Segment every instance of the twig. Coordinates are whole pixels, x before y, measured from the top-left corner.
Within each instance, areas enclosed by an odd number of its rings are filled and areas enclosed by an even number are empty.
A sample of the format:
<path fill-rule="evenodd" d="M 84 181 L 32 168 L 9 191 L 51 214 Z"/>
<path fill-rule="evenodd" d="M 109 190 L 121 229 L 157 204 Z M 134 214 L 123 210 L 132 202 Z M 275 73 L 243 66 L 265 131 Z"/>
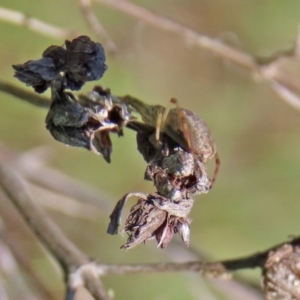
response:
<path fill-rule="evenodd" d="M 0 8 L 0 20 L 12 23 L 18 25 L 26 27 L 31 30 L 50 37 L 57 39 L 63 39 L 72 38 L 76 36 L 80 35 L 79 32 L 63 28 L 61 28 L 34 18 L 27 16 L 23 13 L 13 10 L 1 7 Z"/>
<path fill-rule="evenodd" d="M 49 99 L 32 92 L 29 92 L 28 90 L 20 88 L 13 84 L 0 80 L 0 91 L 7 93 L 16 97 L 33 105 L 36 106 L 44 108 L 49 108 L 51 103 Z"/>
<path fill-rule="evenodd" d="M 199 261 L 180 263 L 139 264 L 124 265 L 102 264 L 98 264 L 97 272 L 101 275 L 110 274 L 116 274 L 120 275 L 125 274 L 164 272 L 181 272 L 183 271 L 198 272 L 206 276 L 216 278 L 226 279 L 230 278 L 230 272 L 236 271 L 244 269 L 263 268 L 268 257 L 269 253 L 287 244 L 295 246 L 300 244 L 300 237 L 297 237 L 290 241 L 281 243 L 265 250 L 261 252 L 255 253 L 245 257 L 217 262 L 203 262 Z"/>
<path fill-rule="evenodd" d="M 15 259 L 7 246 L 1 239 L 0 241 L 0 266 L 1 268 L 0 283 L 7 281 L 13 281 L 14 285 L 13 287 L 5 286 L 1 286 L 0 299 L 18 298 L 22 297 L 23 300 L 35 299 L 35 296 L 33 292 L 29 290 L 16 263 Z M 5 298 L 6 295 L 4 294 L 7 290 L 7 298 Z M 5 281 L 1 278 L 2 273 Z M 45 298 L 45 300 L 51 298 Z"/>
<path fill-rule="evenodd" d="M 100 275 L 109 274 L 123 275 L 124 274 L 150 273 L 180 272 L 187 271 L 200 273 L 205 276 L 214 278 L 225 279 L 230 279 L 231 275 L 229 271 L 225 269 L 224 265 L 221 263 L 208 263 L 196 261 L 195 262 L 173 263 L 155 263 L 151 264 L 127 265 L 112 265 L 98 264 L 98 271 Z"/>
<path fill-rule="evenodd" d="M 4 191 L 19 211 L 31 229 L 42 242 L 47 245 L 48 250 L 56 257 L 65 270 L 75 268 L 83 263 L 87 262 L 87 258 L 68 240 L 64 236 L 60 230 L 39 207 L 34 204 L 26 188 L 20 178 L 1 163 L 0 166 L 0 184 Z"/>
<path fill-rule="evenodd" d="M 286 103 L 291 104 L 289 93 L 282 93 L 279 89 L 274 89 L 273 84 L 277 82 L 284 88 L 288 90 L 292 84 L 289 81 L 289 76 L 285 76 L 284 72 L 281 70 L 277 72 L 266 72 L 266 69 L 270 66 L 274 71 L 274 68 L 279 69 L 279 63 L 281 56 L 279 56 L 274 59 L 268 64 L 261 65 L 257 59 L 251 55 L 247 53 L 224 44 L 219 40 L 211 38 L 200 33 L 171 19 L 153 12 L 145 8 L 139 6 L 126 0 L 93 0 L 99 3 L 113 8 L 151 25 L 156 28 L 175 33 L 185 40 L 190 44 L 195 45 L 210 52 L 221 59 L 227 60 L 233 64 L 247 70 L 254 74 L 259 74 L 264 80 L 270 84 L 273 89 Z M 294 93 L 291 90 L 290 93 L 293 93 L 293 97 L 298 103 L 297 105 L 293 104 L 292 106 L 298 110 L 300 110 L 300 98 Z M 297 45 L 295 45 L 296 48 L 288 51 L 294 53 L 295 56 L 297 53 Z M 295 85 L 299 87 L 299 83 Z"/>
<path fill-rule="evenodd" d="M 28 185 L 31 191 L 34 196 L 34 201 L 41 206 L 49 210 L 55 211 L 67 216 L 83 220 L 92 221 L 100 220 L 99 219 L 104 216 L 104 212 L 97 206 L 86 203 L 81 203 L 78 201 L 69 197 L 65 196 L 38 186 L 34 184 L 29 183 Z"/>
<path fill-rule="evenodd" d="M 88 213 L 90 209 L 89 205 L 96 207 L 95 213 L 100 212 L 108 214 L 111 210 L 113 201 L 110 196 L 106 194 L 102 191 L 83 183 L 80 181 L 72 178 L 53 168 L 45 166 L 39 161 L 39 157 L 36 151 L 33 156 L 28 152 L 21 155 L 6 147 L 0 143 L 0 160 L 5 161 L 10 166 L 12 166 L 26 178 L 30 182 L 35 186 L 37 186 L 47 190 L 51 193 L 52 190 L 55 194 L 64 195 L 68 198 L 71 198 L 76 200 L 84 205 L 89 204 L 84 209 Z M 43 204 L 47 207 L 47 202 Z"/>
<path fill-rule="evenodd" d="M 80 251 L 72 242 L 68 240 L 57 226 L 39 207 L 34 204 L 28 191 L 21 178 L 11 170 L 1 163 L 0 164 L 0 186 L 18 210 L 21 215 L 30 228 L 40 240 L 48 250 L 57 260 L 61 266 L 65 274 L 66 279 L 68 279 L 67 283 L 69 287 L 76 289 L 78 285 L 73 286 L 74 282 L 69 280 L 70 277 L 77 269 L 89 264 L 89 260 L 87 256 Z M 99 279 L 94 272 L 89 272 L 89 268 L 87 271 L 81 274 L 81 284 L 86 287 L 96 300 L 111 299 L 106 293 Z"/>
<path fill-rule="evenodd" d="M 8 246 L 14 257 L 20 266 L 26 273 L 30 278 L 35 287 L 38 292 L 42 297 L 42 299 L 49 300 L 53 299 L 54 295 L 50 292 L 41 280 L 40 278 L 28 260 L 25 256 L 22 250 L 22 248 L 18 240 L 14 239 L 9 233 L 8 234 L 4 228 L 0 232 L 0 237 L 7 246 Z"/>
<path fill-rule="evenodd" d="M 91 0 L 79 0 L 79 3 L 82 14 L 87 23 L 99 38 L 100 40 L 104 37 L 105 43 L 107 50 L 113 54 L 115 54 L 117 50 L 115 43 L 112 40 L 107 33 L 104 28 L 98 20 L 96 16 L 94 14 L 92 10 L 91 4 Z"/>
<path fill-rule="evenodd" d="M 116 274 L 120 275 L 130 273 L 130 274 L 141 273 L 166 272 L 181 272 L 183 271 L 198 272 L 206 276 L 216 278 L 226 279 L 230 278 L 230 272 L 246 269 L 258 268 L 263 268 L 270 252 L 279 248 L 286 244 L 295 245 L 300 245 L 300 236 L 291 241 L 282 243 L 274 246 L 261 252 L 252 254 L 245 257 L 217 262 L 203 262 L 199 261 L 180 263 L 166 263 L 152 264 L 126 265 L 98 264 L 98 271 L 99 275 L 110 274 Z"/>
<path fill-rule="evenodd" d="M 245 68 L 252 71 L 256 69 L 257 65 L 255 59 L 250 55 L 228 46 L 224 44 L 220 41 L 206 36 L 198 32 L 171 19 L 153 12 L 147 9 L 125 0 L 93 0 L 118 10 L 134 17 L 153 26 L 154 27 L 178 34 L 179 35 L 188 42 L 194 44 L 211 52 L 221 58 L 226 59 L 238 66 Z"/>
<path fill-rule="evenodd" d="M 286 87 L 286 86 L 275 81 L 270 80 L 270 87 L 279 95 L 280 95 L 283 100 L 292 107 L 300 111 L 300 104 L 299 97 L 292 91 Z"/>
<path fill-rule="evenodd" d="M 200 274 L 190 273 L 184 274 L 187 279 L 187 283 L 192 291 L 194 290 L 197 295 L 200 287 L 205 293 L 205 289 L 209 291 L 208 287 L 213 285 L 213 291 L 217 290 L 219 294 L 225 295 L 225 297 L 233 300 L 245 299 L 246 300 L 262 300 L 262 293 L 260 287 L 253 287 L 253 282 L 248 281 L 238 275 L 234 275 L 234 280 L 226 281 L 210 279 L 212 280 L 206 280 L 201 277 Z M 182 243 L 177 239 L 166 248 L 164 253 L 173 261 L 193 261 L 197 260 L 206 261 L 210 261 L 209 256 L 202 250 L 198 247 L 197 249 L 192 246 L 188 248 L 184 247 Z M 206 299 L 210 299 L 209 294 Z"/>

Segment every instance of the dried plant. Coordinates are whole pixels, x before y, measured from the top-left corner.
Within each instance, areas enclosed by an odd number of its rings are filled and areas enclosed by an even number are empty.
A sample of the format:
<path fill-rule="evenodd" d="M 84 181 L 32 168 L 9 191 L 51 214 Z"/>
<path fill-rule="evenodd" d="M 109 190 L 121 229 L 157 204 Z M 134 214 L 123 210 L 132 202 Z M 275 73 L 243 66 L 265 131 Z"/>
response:
<path fill-rule="evenodd" d="M 132 207 L 122 230 L 128 235 L 128 241 L 120 248 L 128 249 L 152 239 L 157 239 L 158 247 L 165 248 L 176 233 L 180 235 L 185 245 L 189 245 L 191 219 L 188 217 L 194 203 L 193 195 L 209 192 L 216 179 L 220 163 L 216 150 L 216 146 L 208 127 L 201 118 L 185 108 L 180 108 L 176 99 L 171 100 L 178 106 L 168 111 L 161 105 L 153 106 L 131 96 L 115 97 L 109 89 L 97 86 L 88 94 L 74 95 L 71 91 L 80 90 L 87 81 L 99 80 L 106 70 L 105 55 L 102 45 L 94 42 L 88 36 L 80 36 L 70 41 L 66 41 L 64 47 L 52 46 L 46 49 L 40 59 L 14 66 L 16 78 L 34 88 L 35 92 L 42 93 L 51 87 L 51 102 L 44 98 L 17 88 L 12 85 L 0 82 L 0 89 L 35 105 L 49 108 L 46 123 L 47 128 L 55 139 L 65 144 L 76 147 L 82 147 L 102 156 L 109 163 L 112 149 L 110 134 L 123 135 L 124 127 L 136 131 L 137 147 L 147 164 L 144 178 L 153 182 L 156 190 L 151 194 L 129 192 L 118 202 L 110 217 L 111 221 L 108 227 L 108 233 L 117 234 L 122 210 L 128 198 L 133 196 L 138 197 L 137 203 Z M 147 272 L 192 271 L 216 278 L 230 278 L 230 272 L 241 269 L 259 267 L 263 270 L 262 287 L 266 299 L 300 299 L 299 286 L 299 237 L 266 250 L 246 257 L 213 263 L 196 262 L 180 263 L 132 265 L 109 265 L 95 261 L 79 251 L 62 233 L 56 225 L 32 202 L 23 180 L 6 166 L 0 163 L 0 185 L 7 196 L 15 205 L 32 230 L 59 262 L 65 274 L 67 288 L 66 299 L 73 299 L 78 286 L 85 286 L 96 299 L 111 299 L 106 292 L 99 277 L 108 274 L 118 274 Z M 181 37 L 191 39 L 198 47 L 207 49 L 218 56 L 249 71 L 258 73 L 281 98 L 299 110 L 298 85 L 278 67 L 282 58 L 288 56 L 294 58 L 299 55 L 298 42 L 294 47 L 269 59 L 261 60 L 201 34 L 176 22 L 137 6 L 124 0 L 96 1 L 115 8 L 162 29 L 178 33 Z M 111 42 L 91 11 L 90 1 L 80 1 L 83 14 L 95 31 L 106 36 L 107 42 Z M 216 169 L 211 179 L 208 174 L 205 163 L 214 156 L 216 163 Z M 36 20 L 31 18 L 25 19 L 26 26 L 38 30 L 31 22 Z M 72 32 L 52 27 L 66 36 L 73 36 Z M 133 115 L 134 111 L 140 115 L 143 121 L 139 123 Z"/>

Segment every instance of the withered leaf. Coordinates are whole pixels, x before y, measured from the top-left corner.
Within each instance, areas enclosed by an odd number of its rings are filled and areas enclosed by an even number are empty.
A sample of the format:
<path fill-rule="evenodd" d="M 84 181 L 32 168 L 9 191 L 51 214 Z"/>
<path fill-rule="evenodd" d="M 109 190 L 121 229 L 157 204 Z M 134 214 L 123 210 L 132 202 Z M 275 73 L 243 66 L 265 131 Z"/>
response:
<path fill-rule="evenodd" d="M 117 103 L 113 103 L 110 94 L 97 94 L 100 90 L 98 86 L 91 94 L 92 98 L 83 95 L 77 100 L 72 93 L 64 91 L 63 79 L 59 74 L 52 82 L 51 90 L 52 94 L 52 102 L 46 118 L 46 127 L 55 139 L 67 145 L 75 147 L 83 147 L 97 154 L 102 154 L 105 160 L 110 163 L 110 156 L 112 152 L 112 145 L 109 134 L 112 132 L 121 136 L 122 128 L 130 117 L 130 114 Z"/>
<path fill-rule="evenodd" d="M 32 86 L 37 93 L 42 93 L 47 90 L 47 88 L 51 86 L 51 82 L 60 72 L 64 72 L 64 88 L 74 90 L 79 90 L 86 82 L 100 79 L 107 68 L 105 61 L 106 57 L 105 52 L 101 44 L 93 42 L 88 36 L 80 36 L 70 41 L 65 41 L 66 50 L 60 46 L 50 46 L 42 53 L 42 58 L 35 60 L 31 60 L 23 64 L 12 65 L 15 71 L 16 71 L 14 76 L 22 82 L 29 86 Z"/>
<path fill-rule="evenodd" d="M 106 56 L 103 48 L 101 44 L 93 42 L 88 36 L 81 36 L 71 41 L 65 41 L 66 47 L 66 56 L 65 67 L 66 71 L 65 76 L 65 85 L 72 90 L 79 90 L 85 82 L 90 81 L 97 80 L 101 78 L 108 67 L 105 63 Z"/>
<path fill-rule="evenodd" d="M 51 81 L 55 77 L 56 73 L 56 69 L 52 59 L 48 57 L 45 57 L 40 59 L 36 60 L 27 61 L 27 62 L 23 64 L 13 65 L 14 70 L 16 71 L 14 76 L 22 82 L 29 86 L 32 86 L 37 93 L 42 93 L 51 85 Z"/>

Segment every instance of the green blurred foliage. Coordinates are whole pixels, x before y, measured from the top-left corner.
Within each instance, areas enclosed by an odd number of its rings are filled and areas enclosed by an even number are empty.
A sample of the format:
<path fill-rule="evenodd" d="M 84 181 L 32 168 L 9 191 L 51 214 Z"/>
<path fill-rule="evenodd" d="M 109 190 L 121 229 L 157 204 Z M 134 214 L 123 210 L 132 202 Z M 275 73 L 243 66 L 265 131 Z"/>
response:
<path fill-rule="evenodd" d="M 300 187 L 298 180 L 300 176 L 300 113 L 288 106 L 264 84 L 253 80 L 252 75 L 219 59 L 207 52 L 193 46 L 176 35 L 150 26 L 121 13 L 100 5 L 93 4 L 95 13 L 117 46 L 117 56 L 107 55 L 108 70 L 99 84 L 109 87 L 115 95 L 131 94 L 148 102 L 168 105 L 171 97 L 178 98 L 182 106 L 198 113 L 209 125 L 216 140 L 221 160 L 221 169 L 215 187 L 209 194 L 198 196 L 192 212 L 191 243 L 194 248 L 205 251 L 213 259 L 224 259 L 246 255 L 266 248 L 299 233 Z M 55 155 L 49 164 L 112 195 L 115 201 L 129 191 L 153 192 L 153 186 L 143 180 L 143 173 L 146 165 L 137 151 L 134 134 L 126 130 L 124 138 L 113 138 L 114 150 L 110 166 L 100 157 L 83 150 L 67 147 L 53 140 L 45 128 L 45 110 L 31 106 L 1 92 L 0 127 L 0 138 L 2 143 L 20 152 L 43 145 L 52 149 Z M 292 46 L 295 40 L 299 21 L 300 2 L 295 0 L 286 1 L 274 0 L 232 0 L 144 1 L 140 0 L 134 2 L 178 21 L 214 38 L 222 40 L 255 56 L 266 56 Z M 96 223 L 67 218 L 57 213 L 51 215 L 72 240 L 87 253 L 106 262 L 117 263 L 133 263 L 167 261 L 168 257 L 151 242 L 126 252 L 120 252 L 119 247 L 125 240 L 120 236 L 112 237 L 105 234 L 108 217 Z M 115 291 L 116 299 L 193 299 L 182 274 L 111 276 L 104 279 L 105 285 Z M 51 44 L 61 45 L 64 41 L 51 39 L 22 27 L 0 22 L 0 79 L 22 86 L 13 76 L 11 65 L 39 58 L 44 49 Z M 17 10 L 55 25 L 76 30 L 96 38 L 81 17 L 77 1 L 13 0 L 0 0 L 0 6 Z M 57 274 L 41 254 L 32 258 L 36 267 L 50 287 L 57 291 L 59 298 L 64 290 L 60 279 L 49 280 L 48 274 Z M 251 271 L 241 273 L 258 282 L 258 273 Z M 94 83 L 85 86 L 84 91 L 90 90 Z M 202 299 L 200 290 L 198 299 Z"/>

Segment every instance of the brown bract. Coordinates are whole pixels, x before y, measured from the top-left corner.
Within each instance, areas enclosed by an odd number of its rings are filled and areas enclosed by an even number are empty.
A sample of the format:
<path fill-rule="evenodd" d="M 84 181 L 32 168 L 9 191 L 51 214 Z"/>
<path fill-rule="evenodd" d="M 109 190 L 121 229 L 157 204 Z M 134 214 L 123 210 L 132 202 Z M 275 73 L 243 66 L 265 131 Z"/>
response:
<path fill-rule="evenodd" d="M 121 212 L 127 199 L 132 196 L 136 196 L 139 197 L 138 201 L 131 209 L 124 226 L 123 232 L 128 234 L 128 239 L 126 244 L 121 247 L 121 249 L 129 249 L 139 244 L 144 243 L 148 240 L 155 238 L 158 243 L 158 247 L 165 248 L 172 239 L 175 234 L 178 232 L 187 247 L 189 244 L 190 231 L 189 226 L 191 221 L 188 216 L 194 202 L 192 198 L 182 199 L 177 202 L 173 202 L 157 194 L 153 194 L 129 193 L 120 200 L 110 217 L 111 221 L 107 233 L 116 234 L 120 222 Z"/>
<path fill-rule="evenodd" d="M 52 83 L 51 89 L 52 93 L 52 101 L 50 109 L 46 118 L 46 127 L 55 139 L 67 145 L 77 147 L 83 147 L 97 154 L 102 154 L 106 161 L 111 162 L 110 157 L 112 150 L 112 145 L 109 134 L 117 132 L 118 136 L 123 136 L 123 128 L 130 119 L 130 114 L 125 105 L 119 102 L 113 101 L 109 91 L 97 86 L 87 95 L 79 95 L 77 100 L 71 92 L 65 92 L 63 85 L 63 79 L 59 74 Z"/>
<path fill-rule="evenodd" d="M 154 185 L 156 189 L 156 193 L 149 194 L 137 193 L 128 193 L 118 202 L 110 217 L 111 219 L 108 229 L 108 234 L 117 234 L 120 223 L 122 209 L 128 198 L 134 196 L 139 198 L 137 204 L 133 206 L 125 222 L 123 231 L 128 235 L 127 243 L 120 248 L 125 249 L 129 249 L 150 239 L 156 239 L 158 243 L 158 247 L 165 248 L 177 232 L 181 237 L 185 245 L 188 246 L 190 237 L 190 225 L 191 221 L 188 216 L 192 208 L 194 201 L 190 195 L 206 193 L 210 190 L 211 181 L 207 174 L 206 168 L 199 160 L 195 160 L 192 154 L 183 149 L 171 138 L 162 132 L 159 144 L 153 137 L 155 134 L 155 128 L 149 125 L 133 121 L 126 124 L 128 127 L 137 131 L 137 141 L 138 149 L 148 164 L 145 173 L 145 179 L 153 181 Z"/>

